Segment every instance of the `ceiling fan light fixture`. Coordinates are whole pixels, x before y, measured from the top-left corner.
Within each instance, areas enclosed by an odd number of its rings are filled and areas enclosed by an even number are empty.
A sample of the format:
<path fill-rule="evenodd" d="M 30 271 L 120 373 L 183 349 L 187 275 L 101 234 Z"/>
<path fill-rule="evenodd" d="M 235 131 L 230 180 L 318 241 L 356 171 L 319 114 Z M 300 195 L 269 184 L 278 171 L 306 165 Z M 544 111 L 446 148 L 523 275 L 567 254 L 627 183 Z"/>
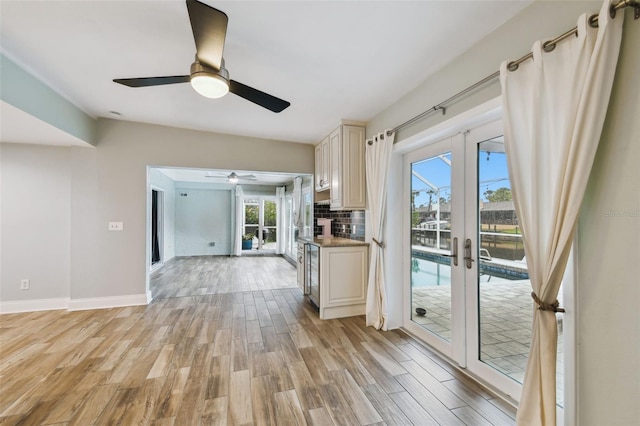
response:
<path fill-rule="evenodd" d="M 190 82 L 195 91 L 201 95 L 208 98 L 213 98 L 213 99 L 222 97 L 229 92 L 229 87 L 227 82 L 222 77 L 215 75 L 205 75 L 201 74 L 192 76 L 191 77 Z"/>
<path fill-rule="evenodd" d="M 233 183 L 237 183 L 238 181 L 238 177 L 233 171 L 228 177 L 228 182 Z"/>
<path fill-rule="evenodd" d="M 190 83 L 196 92 L 205 97 L 214 99 L 222 97 L 229 92 L 229 85 L 228 74 L 225 68 L 221 68 L 221 70 L 217 72 L 215 70 L 206 68 L 196 61 L 191 68 Z"/>

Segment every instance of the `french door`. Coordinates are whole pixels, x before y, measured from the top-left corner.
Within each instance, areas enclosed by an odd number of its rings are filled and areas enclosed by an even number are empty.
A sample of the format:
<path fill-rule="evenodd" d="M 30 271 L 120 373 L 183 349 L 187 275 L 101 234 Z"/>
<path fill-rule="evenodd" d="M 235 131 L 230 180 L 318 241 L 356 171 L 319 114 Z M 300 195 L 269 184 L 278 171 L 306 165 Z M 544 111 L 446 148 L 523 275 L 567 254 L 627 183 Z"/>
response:
<path fill-rule="evenodd" d="M 462 367 L 518 401 L 529 349 L 532 317 L 530 286 L 521 235 L 513 205 L 502 135 L 502 122 L 497 121 L 442 139 L 404 155 L 405 207 L 405 267 L 404 328 L 415 335 Z"/>
<path fill-rule="evenodd" d="M 275 251 L 277 239 L 277 216 L 278 212 L 275 197 L 246 197 L 243 202 L 244 210 L 244 235 L 253 235 L 252 244 L 252 250 L 267 251 Z"/>

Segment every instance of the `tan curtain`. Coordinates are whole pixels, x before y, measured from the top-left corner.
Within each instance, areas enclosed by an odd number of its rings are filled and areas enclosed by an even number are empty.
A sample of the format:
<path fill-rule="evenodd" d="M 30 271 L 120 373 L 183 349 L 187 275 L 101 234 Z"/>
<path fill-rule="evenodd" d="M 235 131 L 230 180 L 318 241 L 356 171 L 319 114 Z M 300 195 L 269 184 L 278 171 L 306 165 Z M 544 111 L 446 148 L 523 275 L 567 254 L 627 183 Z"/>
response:
<path fill-rule="evenodd" d="M 235 189 L 235 215 L 234 256 L 241 256 L 242 252 L 242 237 L 244 230 L 244 204 L 243 206 L 244 198 L 244 194 L 241 186 L 237 185 Z"/>
<path fill-rule="evenodd" d="M 518 425 L 556 425 L 556 369 L 557 323 L 554 308 L 573 240 L 577 218 L 599 141 L 614 77 L 622 31 L 623 16 L 611 19 L 608 0 L 603 5 L 599 17 L 599 29 L 589 27 L 587 14 L 579 18 L 577 36 L 558 43 L 552 52 L 544 53 L 541 41 L 533 45 L 533 60 L 525 62 L 515 71 L 508 71 L 506 61 L 501 67 L 505 132 L 505 144 L 516 213 L 522 230 L 534 304 L 532 340 L 517 417 Z M 583 277 L 582 285 L 589 285 L 588 277 Z"/>
<path fill-rule="evenodd" d="M 384 272 L 384 243 L 383 239 L 387 194 L 387 179 L 390 166 L 391 155 L 395 133 L 388 135 L 386 131 L 366 141 L 366 183 L 369 218 L 367 222 L 372 239 L 370 246 L 370 259 L 366 307 L 366 324 L 377 329 L 386 329 L 386 304 Z"/>

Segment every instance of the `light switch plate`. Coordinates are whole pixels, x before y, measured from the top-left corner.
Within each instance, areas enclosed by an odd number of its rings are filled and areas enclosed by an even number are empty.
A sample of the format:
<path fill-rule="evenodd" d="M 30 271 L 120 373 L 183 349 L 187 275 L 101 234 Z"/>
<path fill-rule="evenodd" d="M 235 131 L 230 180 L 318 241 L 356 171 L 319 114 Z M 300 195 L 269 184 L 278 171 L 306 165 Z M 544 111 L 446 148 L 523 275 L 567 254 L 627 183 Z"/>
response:
<path fill-rule="evenodd" d="M 112 231 L 122 231 L 123 229 L 123 222 L 109 222 L 108 227 L 109 230 Z"/>

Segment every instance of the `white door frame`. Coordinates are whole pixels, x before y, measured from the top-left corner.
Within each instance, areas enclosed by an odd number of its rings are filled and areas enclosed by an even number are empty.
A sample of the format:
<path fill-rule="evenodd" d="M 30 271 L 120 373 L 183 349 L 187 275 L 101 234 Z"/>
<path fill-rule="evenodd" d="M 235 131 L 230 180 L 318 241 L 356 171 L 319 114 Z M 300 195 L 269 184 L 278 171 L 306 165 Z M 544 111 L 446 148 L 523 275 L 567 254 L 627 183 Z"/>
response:
<path fill-rule="evenodd" d="M 464 271 L 460 266 L 460 261 L 458 267 L 451 266 L 451 338 L 450 342 L 431 332 L 412 321 L 411 280 L 405 280 L 404 285 L 403 322 L 403 327 L 432 346 L 462 367 L 465 367 L 465 342 L 464 291 Z M 464 162 L 464 148 L 462 135 L 456 134 L 427 144 L 404 155 L 404 208 L 408 209 L 411 202 L 411 169 L 413 163 L 448 152 L 451 153 L 452 163 Z M 452 196 L 451 215 L 452 245 L 455 237 L 458 239 L 458 254 L 462 253 L 460 243 L 464 234 L 464 221 L 462 200 L 458 197 L 464 188 L 464 167 L 451 167 L 451 192 Z M 403 237 L 406 258 L 403 263 L 409 268 L 412 256 L 411 216 L 410 212 L 404 211 L 405 223 Z M 455 311 L 459 315 L 452 315 Z"/>
<path fill-rule="evenodd" d="M 465 299 L 466 303 L 465 310 L 467 314 L 466 326 L 467 334 L 467 352 L 466 356 L 468 369 L 476 375 L 494 386 L 514 401 L 520 401 L 522 385 L 478 359 L 478 352 L 480 344 L 478 333 L 479 323 L 479 314 L 478 267 L 479 261 L 476 257 L 478 250 L 478 220 L 477 216 L 478 194 L 477 169 L 477 148 L 479 143 L 503 135 L 503 129 L 502 120 L 496 120 L 491 122 L 471 128 L 464 133 L 465 165 L 465 198 L 464 202 L 467 210 L 465 216 L 465 239 L 471 240 L 473 262 L 471 269 L 466 270 L 465 279 Z"/>
<path fill-rule="evenodd" d="M 277 198 L 275 195 L 258 195 L 254 196 L 250 195 L 243 195 L 242 199 L 243 217 L 243 235 L 246 231 L 245 214 L 245 202 L 248 200 L 257 200 L 259 209 L 258 216 L 258 225 L 259 235 L 261 235 L 264 227 L 264 202 L 267 201 L 274 202 L 276 205 L 276 233 L 278 226 L 278 216 L 282 213 L 278 207 Z M 267 249 L 262 248 L 262 240 L 258 237 L 258 249 L 262 252 L 271 253 L 275 253 L 276 249 Z"/>

